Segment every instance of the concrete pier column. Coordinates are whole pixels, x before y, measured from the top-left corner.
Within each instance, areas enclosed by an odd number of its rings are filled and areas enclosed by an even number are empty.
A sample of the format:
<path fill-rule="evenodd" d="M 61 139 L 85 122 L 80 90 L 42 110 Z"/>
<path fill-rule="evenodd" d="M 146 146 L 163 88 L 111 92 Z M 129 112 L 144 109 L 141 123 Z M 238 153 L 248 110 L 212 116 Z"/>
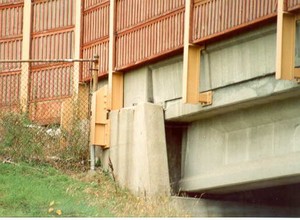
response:
<path fill-rule="evenodd" d="M 141 103 L 136 106 L 114 111 L 111 112 L 111 138 L 110 157 L 114 171 L 115 178 L 120 185 L 127 188 L 137 195 L 141 196 L 170 195 L 170 189 L 165 134 L 163 110 L 161 106 L 148 103 Z"/>

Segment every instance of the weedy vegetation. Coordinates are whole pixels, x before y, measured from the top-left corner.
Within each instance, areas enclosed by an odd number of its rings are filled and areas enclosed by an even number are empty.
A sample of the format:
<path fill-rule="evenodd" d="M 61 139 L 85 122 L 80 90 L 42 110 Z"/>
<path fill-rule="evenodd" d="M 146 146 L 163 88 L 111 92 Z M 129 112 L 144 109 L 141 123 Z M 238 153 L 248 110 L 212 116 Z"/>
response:
<path fill-rule="evenodd" d="M 64 130 L 56 125 L 44 127 L 32 122 L 25 113 L 0 113 L 0 217 L 53 217 L 57 216 L 64 217 L 175 217 L 184 217 L 188 215 L 174 209 L 171 205 L 168 197 L 154 198 L 142 198 L 134 196 L 128 191 L 119 187 L 114 181 L 109 172 L 105 172 L 100 169 L 93 173 L 88 172 L 88 135 L 85 128 L 87 124 L 75 119 L 72 123 L 72 129 Z"/>

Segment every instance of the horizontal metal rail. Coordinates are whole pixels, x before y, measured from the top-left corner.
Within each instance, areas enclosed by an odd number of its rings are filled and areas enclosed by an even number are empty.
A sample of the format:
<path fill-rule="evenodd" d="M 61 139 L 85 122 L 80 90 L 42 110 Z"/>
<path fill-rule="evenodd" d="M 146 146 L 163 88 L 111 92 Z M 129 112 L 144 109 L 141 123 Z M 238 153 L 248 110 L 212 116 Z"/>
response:
<path fill-rule="evenodd" d="M 48 63 L 55 62 L 70 62 L 68 63 L 77 62 L 97 62 L 99 61 L 98 58 L 94 58 L 96 59 L 50 59 L 52 60 L 48 59 L 43 60 L 39 59 L 22 60 L 0 60 L 0 63 L 24 63 L 41 62 L 50 62 Z"/>

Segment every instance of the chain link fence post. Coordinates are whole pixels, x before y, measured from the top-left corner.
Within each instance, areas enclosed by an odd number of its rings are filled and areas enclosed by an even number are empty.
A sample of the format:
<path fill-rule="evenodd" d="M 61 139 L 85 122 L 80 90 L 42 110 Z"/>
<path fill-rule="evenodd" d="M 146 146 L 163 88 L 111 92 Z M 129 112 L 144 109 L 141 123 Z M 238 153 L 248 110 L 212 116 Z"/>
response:
<path fill-rule="evenodd" d="M 2 145 L 8 141 L 11 148 L 16 150 L 13 152 L 20 157 L 25 154 L 32 159 L 38 157 L 37 152 L 44 152 L 45 157 L 54 159 L 63 163 L 69 164 L 73 161 L 81 162 L 89 160 L 91 105 L 91 94 L 97 89 L 99 56 L 96 56 L 92 59 L 80 59 L 76 60 L 72 59 L 50 60 L 0 60 L 0 123 L 0 150 Z M 10 140 L 4 140 L 8 136 L 16 138 Z M 27 155 L 26 152 L 30 152 L 31 148 L 35 150 Z M 82 75 L 91 77 L 83 77 L 80 79 Z M 79 84 L 74 81 L 76 78 Z M 38 151 L 35 147 L 39 147 Z"/>
<path fill-rule="evenodd" d="M 98 83 L 98 71 L 99 57 L 100 56 L 96 55 L 94 56 L 94 60 L 92 64 L 92 68 L 90 69 L 91 73 L 91 79 L 92 83 L 91 90 L 90 101 L 92 101 L 92 94 L 97 91 Z M 96 146 L 91 143 L 91 140 L 90 141 L 90 166 L 91 170 L 95 170 L 95 156 L 96 158 L 95 152 L 95 148 Z M 93 132 L 91 128 L 92 124 L 90 126 L 90 132 Z M 92 114 L 92 109 L 90 109 L 90 113 Z M 91 133 L 89 136 L 90 138 L 91 139 Z M 90 107 L 92 107 L 92 104 L 90 104 Z M 93 115 L 90 115 L 90 119 L 91 117 Z M 91 120 L 90 121 L 91 123 Z"/>

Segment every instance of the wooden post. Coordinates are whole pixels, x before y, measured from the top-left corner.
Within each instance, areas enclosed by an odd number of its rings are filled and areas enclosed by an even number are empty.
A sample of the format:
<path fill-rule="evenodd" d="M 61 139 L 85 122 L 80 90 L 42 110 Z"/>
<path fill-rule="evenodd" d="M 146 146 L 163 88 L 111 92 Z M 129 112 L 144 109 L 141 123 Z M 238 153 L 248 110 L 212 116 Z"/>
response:
<path fill-rule="evenodd" d="M 289 80 L 295 79 L 294 78 L 295 54 L 295 34 L 296 24 L 295 15 L 289 13 L 285 11 L 285 0 L 278 0 L 278 4 L 277 27 L 277 34 L 276 57 L 276 79 Z"/>
<path fill-rule="evenodd" d="M 116 4 L 116 0 L 110 0 L 110 13 L 109 40 L 109 64 L 108 85 L 108 109 L 111 110 L 119 109 L 123 107 L 123 73 L 119 72 L 115 72 L 115 40 L 115 34 Z"/>
<path fill-rule="evenodd" d="M 123 73 L 119 72 L 114 72 L 112 76 L 112 94 L 111 101 L 112 99 L 110 111 L 111 110 L 117 110 L 122 108 L 123 107 L 123 103 L 124 97 L 123 99 L 124 84 Z"/>
<path fill-rule="evenodd" d="M 32 14 L 32 5 L 31 0 L 24 0 L 23 21 L 23 31 L 22 52 L 22 60 L 29 60 L 30 58 L 31 36 Z M 20 93 L 20 102 L 22 111 L 24 112 L 28 111 L 29 97 L 28 92 L 29 94 L 29 81 L 30 67 L 30 63 L 28 62 L 22 62 L 21 71 Z"/>
<path fill-rule="evenodd" d="M 200 63 L 201 55 L 201 51 L 203 47 L 198 45 L 194 45 L 190 43 L 191 36 L 190 35 L 191 29 L 190 29 L 192 5 L 191 0 L 186 0 L 185 7 L 185 16 L 184 39 L 184 45 L 183 68 L 183 82 L 182 91 L 183 103 L 197 104 L 200 103 L 203 105 L 208 105 L 212 104 L 212 92 L 210 91 L 203 93 L 199 94 L 200 76 L 200 69 L 201 61 Z"/>
<path fill-rule="evenodd" d="M 81 20 L 82 12 L 82 0 L 79 0 L 75 1 L 75 24 L 74 33 L 75 37 L 74 42 L 75 40 L 74 47 L 74 59 L 80 59 L 81 57 L 81 34 L 82 24 Z M 78 95 L 79 90 L 79 86 L 80 66 L 80 62 L 76 62 L 74 63 L 73 78 L 73 92 L 74 100 L 76 100 Z"/>
<path fill-rule="evenodd" d="M 191 99 L 189 94 L 188 93 L 188 81 L 189 83 L 188 76 L 189 72 L 188 71 L 188 61 L 189 61 L 188 57 L 189 53 L 190 35 L 190 24 L 191 4 L 191 0 L 186 0 L 185 3 L 185 7 L 184 34 L 184 45 L 183 64 L 183 78 L 182 95 L 183 103 L 187 103 L 191 102 L 190 98 Z"/>

